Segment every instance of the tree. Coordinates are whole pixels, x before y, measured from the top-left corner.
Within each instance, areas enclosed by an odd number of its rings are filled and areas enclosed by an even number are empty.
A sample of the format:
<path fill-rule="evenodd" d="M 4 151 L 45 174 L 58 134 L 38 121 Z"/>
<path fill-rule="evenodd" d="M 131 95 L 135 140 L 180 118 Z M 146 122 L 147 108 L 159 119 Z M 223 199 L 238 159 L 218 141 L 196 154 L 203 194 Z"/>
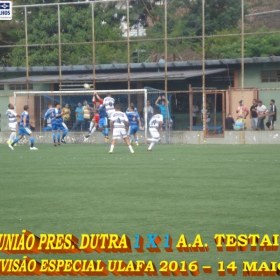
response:
<path fill-rule="evenodd" d="M 260 57 L 269 56 L 273 55 L 278 56 L 280 55 L 280 35 L 278 32 L 277 34 L 273 34 L 255 35 L 245 36 L 244 45 L 244 57 Z M 233 58 L 237 58 L 241 57 L 241 36 L 231 36 L 227 37 L 223 37 L 208 39 L 206 45 L 206 57 L 212 59 Z M 238 33 L 238 30 L 224 30 L 216 34 L 219 35 L 227 35 L 233 33 Z M 261 32 L 268 32 L 267 28 L 263 28 L 257 31 Z"/>

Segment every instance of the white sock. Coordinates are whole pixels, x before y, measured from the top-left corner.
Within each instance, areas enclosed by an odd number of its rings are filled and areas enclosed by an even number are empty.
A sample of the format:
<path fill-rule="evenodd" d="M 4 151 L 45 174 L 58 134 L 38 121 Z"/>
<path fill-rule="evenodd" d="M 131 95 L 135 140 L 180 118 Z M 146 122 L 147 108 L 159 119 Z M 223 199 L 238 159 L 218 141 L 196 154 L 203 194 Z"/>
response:
<path fill-rule="evenodd" d="M 155 144 L 155 142 L 152 142 L 149 147 L 148 149 L 151 150 L 152 148 Z"/>
<path fill-rule="evenodd" d="M 13 142 L 16 137 L 16 132 L 12 132 L 10 135 L 9 141 L 12 142 Z"/>
<path fill-rule="evenodd" d="M 133 151 L 133 149 L 131 145 L 129 145 L 128 148 L 129 148 L 132 153 Z"/>
<path fill-rule="evenodd" d="M 91 121 L 89 130 L 91 131 L 94 125 L 93 121 L 92 123 Z"/>
<path fill-rule="evenodd" d="M 114 149 L 114 145 L 111 145 L 110 149 L 111 153 Z"/>
<path fill-rule="evenodd" d="M 90 135 L 96 131 L 96 127 L 91 128 L 93 129 L 90 128 L 90 134 L 89 132 Z"/>

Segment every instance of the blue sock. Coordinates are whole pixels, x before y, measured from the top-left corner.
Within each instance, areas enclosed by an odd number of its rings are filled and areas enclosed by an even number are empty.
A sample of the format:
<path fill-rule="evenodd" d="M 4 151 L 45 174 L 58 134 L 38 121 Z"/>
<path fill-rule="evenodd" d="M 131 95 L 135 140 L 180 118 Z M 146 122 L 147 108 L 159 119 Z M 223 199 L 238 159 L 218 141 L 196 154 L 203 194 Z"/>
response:
<path fill-rule="evenodd" d="M 54 144 L 56 141 L 56 134 L 54 133 L 52 133 L 52 137 Z"/>
<path fill-rule="evenodd" d="M 32 136 L 30 136 L 30 146 L 33 147 L 34 145 L 34 137 Z"/>
<path fill-rule="evenodd" d="M 12 144 L 11 143 L 12 146 L 18 142 L 19 142 L 20 138 L 15 138 Z"/>
<path fill-rule="evenodd" d="M 102 132 L 104 136 L 108 136 L 108 128 L 104 128 L 102 131 Z"/>
<path fill-rule="evenodd" d="M 57 138 L 59 144 L 60 142 L 60 133 L 57 133 Z"/>
<path fill-rule="evenodd" d="M 66 129 L 63 131 L 62 138 L 63 140 L 64 138 L 67 134 L 69 131 L 70 130 Z"/>

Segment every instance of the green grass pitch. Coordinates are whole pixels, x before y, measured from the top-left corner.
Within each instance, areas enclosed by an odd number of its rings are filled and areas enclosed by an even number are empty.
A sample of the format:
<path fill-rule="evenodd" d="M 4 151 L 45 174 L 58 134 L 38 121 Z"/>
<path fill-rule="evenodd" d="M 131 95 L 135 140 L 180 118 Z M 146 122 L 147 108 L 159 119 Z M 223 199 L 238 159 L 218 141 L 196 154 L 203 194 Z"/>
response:
<path fill-rule="evenodd" d="M 77 259 L 100 259 L 105 261 L 109 259 L 136 260 L 153 260 L 158 270 L 160 260 L 192 261 L 197 260 L 201 269 L 198 279 L 219 279 L 217 272 L 219 261 L 224 261 L 225 265 L 235 260 L 238 270 L 235 279 L 242 279 L 242 261 L 279 261 L 279 252 L 253 252 L 249 250 L 245 252 L 217 252 L 214 240 L 215 233 L 251 234 L 255 233 L 270 235 L 280 233 L 279 203 L 280 155 L 278 146 L 258 146 L 192 145 L 188 146 L 156 145 L 151 153 L 146 151 L 147 146 L 134 147 L 135 154 L 130 154 L 128 148 L 122 144 L 116 145 L 113 155 L 108 154 L 109 145 L 72 145 L 68 144 L 56 148 L 50 145 L 38 145 L 39 151 L 30 151 L 28 146 L 15 147 L 15 151 L 9 150 L 7 146 L 0 146 L 0 217 L 1 233 L 21 233 L 21 229 L 26 229 L 38 235 L 42 233 L 72 233 L 79 238 L 82 233 L 107 233 L 128 234 L 134 247 L 135 234 L 141 234 L 147 243 L 147 233 L 160 234 L 162 241 L 159 245 L 162 253 L 138 253 L 134 250 L 129 254 L 103 254 L 48 255 L 42 254 L 28 256 L 39 260 L 46 258 Z M 196 234 L 200 234 L 204 243 L 208 243 L 210 248 L 209 253 L 179 253 L 175 247 L 180 234 L 185 234 L 188 242 L 192 243 Z M 165 234 L 171 234 L 173 241 L 173 253 L 167 253 L 163 248 Z M 203 274 L 202 265 L 212 266 L 213 274 Z M 22 258 L 22 255 L 7 255 L 0 252 L 0 258 Z M 175 279 L 194 278 L 191 274 L 189 277 L 169 277 Z M 158 273 L 157 279 L 170 279 Z M 43 276 L 37 279 L 53 279 L 54 277 Z M 111 273 L 106 279 L 116 279 Z M 230 274 L 222 279 L 233 279 Z M 145 276 L 138 279 L 146 279 L 151 278 Z M 68 276 L 61 279 L 74 279 Z M 133 277 L 120 277 L 128 280 Z M 0 277 L 5 280 L 11 277 Z"/>

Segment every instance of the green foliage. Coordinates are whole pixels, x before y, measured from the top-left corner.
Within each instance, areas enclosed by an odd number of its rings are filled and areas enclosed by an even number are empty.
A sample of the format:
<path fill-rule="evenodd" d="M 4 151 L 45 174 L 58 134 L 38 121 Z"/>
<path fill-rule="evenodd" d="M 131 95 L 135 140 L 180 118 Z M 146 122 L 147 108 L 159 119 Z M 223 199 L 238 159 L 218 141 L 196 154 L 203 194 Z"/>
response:
<path fill-rule="evenodd" d="M 275 34 L 253 35 L 245 35 L 244 46 L 244 57 L 258 57 L 269 56 L 273 55 L 278 56 L 280 55 L 280 34 L 279 33 Z M 227 37 L 212 38 L 206 40 L 206 57 L 211 59 L 230 58 L 237 58 L 241 57 L 241 36 L 229 36 Z M 221 35 L 236 34 L 240 32 L 240 30 L 235 29 L 233 30 L 224 30 L 216 34 Z M 265 33 L 269 31 L 265 27 L 258 31 Z"/>
<path fill-rule="evenodd" d="M 61 42 L 65 44 L 61 48 L 62 52 L 61 61 L 62 65 L 87 64 L 92 64 L 92 47 L 90 43 L 92 39 L 92 25 L 91 2 L 87 4 L 75 5 L 62 5 L 60 9 L 61 19 Z M 59 41 L 57 6 L 45 6 L 43 7 L 27 7 L 28 19 L 28 44 L 34 46 L 28 48 L 29 65 L 58 65 L 59 61 L 58 46 L 56 45 Z M 116 2 L 94 3 L 94 25 L 95 55 L 96 63 L 110 63 L 114 62 L 127 63 L 127 48 L 126 43 L 113 43 L 114 41 L 125 40 L 122 36 L 120 28 L 120 19 L 126 14 L 126 10 L 116 8 Z M 131 2 L 130 14 L 130 27 L 141 19 L 146 29 L 148 39 L 160 39 L 153 41 L 142 42 L 135 44 L 131 43 L 131 55 L 137 49 L 142 50 L 136 61 L 142 62 L 155 53 L 163 53 L 165 46 L 163 42 L 165 35 L 165 1 L 135 0 Z M 202 0 L 167 0 L 167 28 L 168 38 L 173 38 L 189 36 L 200 36 L 202 31 Z M 227 35 L 231 33 L 239 33 L 241 28 L 237 29 L 241 14 L 241 1 L 223 0 L 207 0 L 205 4 L 205 29 L 207 35 Z M 11 48 L 1 48 L 1 56 L 0 65 L 25 66 L 26 61 L 25 44 L 24 9 L 15 9 L 14 18 L 11 22 L 0 21 L 0 45 L 21 45 L 21 47 Z M 222 37 L 206 39 L 206 54 L 208 58 L 241 57 L 241 46 L 240 37 Z M 245 45 L 245 56 L 254 56 L 279 55 L 279 34 L 260 36 L 246 36 Z M 168 40 L 168 53 L 174 53 L 179 54 L 185 52 L 188 48 L 201 54 L 201 39 L 178 39 L 176 40 Z M 15 0 L 13 5 L 32 4 L 41 4 L 43 0 Z M 72 2 L 68 0 L 45 0 L 44 3 Z M 46 46 L 39 46 L 39 44 L 46 44 Z M 263 32 L 269 31 L 263 28 Z"/>

